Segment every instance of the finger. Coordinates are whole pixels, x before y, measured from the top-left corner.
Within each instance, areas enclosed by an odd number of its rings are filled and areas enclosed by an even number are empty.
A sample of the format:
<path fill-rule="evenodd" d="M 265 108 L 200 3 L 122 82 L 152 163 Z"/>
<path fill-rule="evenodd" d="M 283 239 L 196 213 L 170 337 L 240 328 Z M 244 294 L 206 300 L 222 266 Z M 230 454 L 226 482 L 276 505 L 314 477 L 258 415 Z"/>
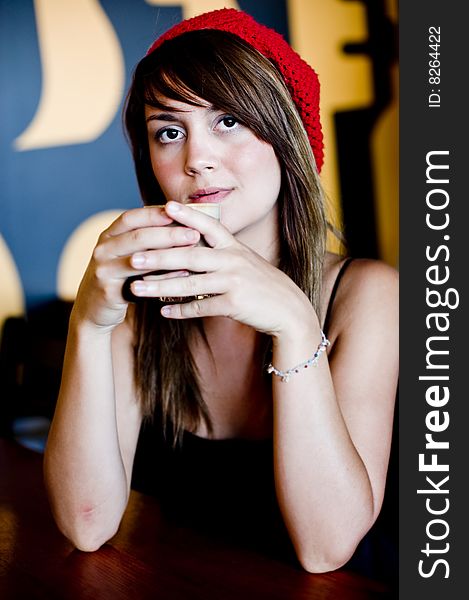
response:
<path fill-rule="evenodd" d="M 148 274 L 143 274 L 142 276 L 144 281 L 161 281 L 163 280 L 189 276 L 191 272 L 184 270 L 178 271 L 164 271 L 152 272 Z"/>
<path fill-rule="evenodd" d="M 116 256 L 111 256 L 103 244 L 95 249 L 93 256 L 94 264 L 93 268 L 97 281 L 102 283 L 112 279 L 120 280 L 136 276 L 153 275 L 159 278 L 165 278 L 162 276 L 171 270 L 161 270 L 164 273 L 154 273 L 158 270 L 144 264 L 140 264 L 138 259 L 134 265 L 136 255 Z M 186 270 L 184 269 L 172 269 L 171 272 Z"/>
<path fill-rule="evenodd" d="M 161 314 L 166 318 L 183 320 L 182 319 L 196 318 L 212 316 L 230 316 L 226 310 L 226 302 L 223 294 L 211 297 L 202 299 L 197 299 L 187 303 L 166 305 L 161 308 Z"/>
<path fill-rule="evenodd" d="M 114 259 L 101 262 L 95 265 L 94 273 L 97 281 L 102 285 L 111 280 L 122 280 L 131 277 L 137 276 L 141 277 L 145 274 L 138 269 L 135 269 L 130 263 L 129 257 L 122 258 L 120 257 Z"/>
<path fill-rule="evenodd" d="M 136 296 L 143 297 L 189 297 L 210 294 L 220 294 L 226 292 L 226 286 L 220 276 L 212 273 L 197 275 L 191 274 L 186 271 L 179 271 L 180 275 L 176 277 L 169 277 L 156 279 L 152 277 L 144 277 L 141 281 L 136 281 L 131 284 L 131 290 Z"/>
<path fill-rule="evenodd" d="M 134 302 L 140 297 L 148 297 L 148 295 L 136 293 L 139 284 L 148 281 L 156 282 L 162 280 L 182 277 L 186 277 L 190 274 L 186 271 L 171 271 L 173 272 L 155 273 L 151 273 L 147 275 L 133 275 L 126 278 L 120 286 L 121 293 L 123 300 Z"/>
<path fill-rule="evenodd" d="M 177 247 L 159 250 L 151 250 L 134 254 L 131 258 L 131 264 L 134 268 L 149 271 L 156 271 L 163 270 L 167 271 L 184 270 L 193 271 L 199 273 L 218 270 L 222 264 L 222 257 L 216 249 L 204 247 L 193 246 L 189 247 Z"/>
<path fill-rule="evenodd" d="M 105 252 L 115 256 L 124 256 L 152 249 L 159 249 L 170 248 L 176 246 L 183 246 L 192 245 L 198 242 L 200 238 L 200 233 L 196 230 L 185 227 L 150 227 L 140 228 L 125 232 L 118 236 L 109 237 L 102 245 Z"/>
<path fill-rule="evenodd" d="M 174 220 L 165 212 L 164 207 L 156 206 L 145 206 L 139 208 L 127 210 L 120 215 L 108 228 L 105 233 L 110 236 L 115 236 L 134 229 L 145 227 L 165 226 Z"/>
<path fill-rule="evenodd" d="M 216 219 L 188 206 L 170 200 L 165 207 L 166 213 L 172 218 L 182 224 L 197 230 L 202 234 L 209 245 L 213 247 L 226 247 L 233 243 L 234 239 L 230 232 Z"/>

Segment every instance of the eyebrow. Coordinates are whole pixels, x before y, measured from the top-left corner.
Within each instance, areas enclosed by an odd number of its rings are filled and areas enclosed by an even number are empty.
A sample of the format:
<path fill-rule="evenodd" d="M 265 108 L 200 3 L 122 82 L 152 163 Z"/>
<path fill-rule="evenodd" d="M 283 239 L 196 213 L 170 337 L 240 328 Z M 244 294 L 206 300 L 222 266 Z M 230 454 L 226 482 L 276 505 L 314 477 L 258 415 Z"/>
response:
<path fill-rule="evenodd" d="M 160 114 L 155 114 L 151 115 L 146 118 L 146 122 L 155 121 L 173 122 L 173 121 L 177 120 L 177 117 L 172 113 L 158 113 Z"/>
<path fill-rule="evenodd" d="M 173 122 L 179 119 L 177 115 L 186 113 L 189 111 L 173 110 L 169 108 L 165 110 L 169 111 L 150 115 L 146 119 L 146 123 L 153 121 Z M 206 107 L 209 113 L 213 113 L 218 112 L 218 109 L 212 105 Z"/>

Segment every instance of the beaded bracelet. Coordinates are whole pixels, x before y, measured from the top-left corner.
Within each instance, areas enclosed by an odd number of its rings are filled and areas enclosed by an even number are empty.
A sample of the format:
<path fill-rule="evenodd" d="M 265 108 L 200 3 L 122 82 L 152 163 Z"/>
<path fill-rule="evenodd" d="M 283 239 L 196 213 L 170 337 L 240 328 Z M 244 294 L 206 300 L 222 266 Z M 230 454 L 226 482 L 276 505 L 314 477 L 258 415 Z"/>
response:
<path fill-rule="evenodd" d="M 271 362 L 267 367 L 267 371 L 270 375 L 272 373 L 277 376 L 280 377 L 282 382 L 288 383 L 289 379 L 292 374 L 299 373 L 300 369 L 304 368 L 308 368 L 310 366 L 316 366 L 318 362 L 320 356 L 330 344 L 329 340 L 326 337 L 321 329 L 321 341 L 317 349 L 312 357 L 306 361 L 286 371 L 282 371 L 275 368 Z"/>

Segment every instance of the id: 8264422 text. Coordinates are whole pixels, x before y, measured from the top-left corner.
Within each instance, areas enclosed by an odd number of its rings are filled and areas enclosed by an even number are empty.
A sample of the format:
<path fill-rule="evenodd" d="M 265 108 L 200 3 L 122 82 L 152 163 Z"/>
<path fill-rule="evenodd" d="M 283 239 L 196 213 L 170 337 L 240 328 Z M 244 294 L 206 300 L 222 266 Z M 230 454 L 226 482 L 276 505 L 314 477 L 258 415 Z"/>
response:
<path fill-rule="evenodd" d="M 441 27 L 430 26 L 428 30 L 428 82 L 429 86 L 428 103 L 428 108 L 439 108 L 441 105 L 441 90 L 440 86 L 441 80 L 441 68 L 440 51 Z"/>

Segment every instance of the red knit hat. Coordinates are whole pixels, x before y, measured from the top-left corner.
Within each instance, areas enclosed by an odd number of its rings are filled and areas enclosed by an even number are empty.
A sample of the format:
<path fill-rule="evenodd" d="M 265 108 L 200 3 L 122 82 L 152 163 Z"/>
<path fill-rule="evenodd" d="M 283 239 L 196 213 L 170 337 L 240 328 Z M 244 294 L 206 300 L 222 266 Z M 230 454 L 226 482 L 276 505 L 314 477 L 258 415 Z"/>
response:
<path fill-rule="evenodd" d="M 282 36 L 272 29 L 258 23 L 248 14 L 238 10 L 226 8 L 205 13 L 183 21 L 175 25 L 158 38 L 150 47 L 147 54 L 151 53 L 167 41 L 187 32 L 204 29 L 214 29 L 229 32 L 236 35 L 248 43 L 273 62 L 282 75 L 286 85 L 298 110 L 308 136 L 315 158 L 318 171 L 320 171 L 323 163 L 323 137 L 319 114 L 319 81 L 316 73 L 289 45 Z"/>

